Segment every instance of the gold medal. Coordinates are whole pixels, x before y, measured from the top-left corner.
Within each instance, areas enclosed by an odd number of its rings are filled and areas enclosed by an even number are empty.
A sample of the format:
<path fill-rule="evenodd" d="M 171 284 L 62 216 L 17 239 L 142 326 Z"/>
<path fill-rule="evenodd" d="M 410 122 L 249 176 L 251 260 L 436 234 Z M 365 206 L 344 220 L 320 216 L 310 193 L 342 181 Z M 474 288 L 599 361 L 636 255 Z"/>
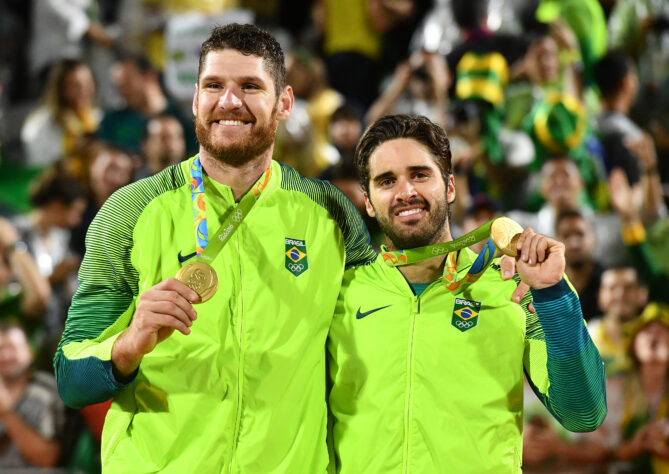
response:
<path fill-rule="evenodd" d="M 217 289 L 218 281 L 216 272 L 211 265 L 201 261 L 195 261 L 188 264 L 179 269 L 175 277 L 178 280 L 182 282 L 194 291 L 200 296 L 200 302 L 206 302 L 214 295 Z"/>
<path fill-rule="evenodd" d="M 506 255 L 513 257 L 517 255 L 516 245 L 520 234 L 524 230 L 517 222 L 507 217 L 499 217 L 493 221 L 490 230 L 490 237 L 497 248 Z"/>

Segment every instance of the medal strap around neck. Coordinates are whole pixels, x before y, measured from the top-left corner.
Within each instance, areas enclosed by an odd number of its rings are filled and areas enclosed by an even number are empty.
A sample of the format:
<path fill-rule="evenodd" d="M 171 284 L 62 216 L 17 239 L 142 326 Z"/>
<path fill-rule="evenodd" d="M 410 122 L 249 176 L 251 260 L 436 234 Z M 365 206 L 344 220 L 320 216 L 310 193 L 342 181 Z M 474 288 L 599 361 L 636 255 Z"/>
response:
<path fill-rule="evenodd" d="M 443 283 L 447 290 L 453 293 L 458 294 L 462 293 L 465 289 L 478 280 L 482 275 L 494 258 L 497 249 L 492 240 L 488 239 L 484 247 L 479 254 L 467 273 L 462 279 L 458 279 L 458 274 L 456 265 L 457 261 L 457 252 L 451 252 L 447 257 L 444 270 Z"/>
<path fill-rule="evenodd" d="M 393 251 L 383 251 L 382 256 L 385 263 L 390 266 L 399 266 L 413 264 L 429 258 L 454 252 L 470 246 L 482 241 L 489 237 L 493 220 L 486 223 L 461 237 L 452 241 L 420 247 L 419 248 Z"/>
<path fill-rule="evenodd" d="M 211 242 L 209 242 L 207 227 L 206 207 L 204 199 L 204 186 L 202 168 L 199 156 L 197 156 L 191 164 L 190 168 L 192 204 L 195 223 L 196 251 L 199 258 L 207 262 L 213 261 L 216 256 L 239 227 L 259 198 L 262 192 L 266 187 L 272 174 L 271 165 L 246 194 L 242 198 L 238 205 L 231 207 L 222 218 L 222 223 Z"/>

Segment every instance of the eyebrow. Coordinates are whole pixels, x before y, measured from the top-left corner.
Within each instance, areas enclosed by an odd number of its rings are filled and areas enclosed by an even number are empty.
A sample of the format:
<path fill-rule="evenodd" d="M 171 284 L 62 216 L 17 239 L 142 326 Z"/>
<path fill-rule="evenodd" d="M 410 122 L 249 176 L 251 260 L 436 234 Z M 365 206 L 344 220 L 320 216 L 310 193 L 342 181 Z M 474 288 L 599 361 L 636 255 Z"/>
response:
<path fill-rule="evenodd" d="M 413 166 L 406 167 L 410 172 L 420 171 L 433 171 L 429 166 L 421 165 L 417 165 Z M 393 176 L 395 174 L 391 171 L 388 171 L 375 176 L 371 179 L 375 182 L 377 182 L 385 178 Z"/>
<path fill-rule="evenodd" d="M 250 83 L 248 82 L 265 85 L 265 81 L 259 76 L 255 75 L 246 75 L 248 76 L 233 77 L 234 80 L 239 83 Z M 209 74 L 200 78 L 200 82 L 220 81 L 222 78 L 222 76 L 215 74 Z"/>

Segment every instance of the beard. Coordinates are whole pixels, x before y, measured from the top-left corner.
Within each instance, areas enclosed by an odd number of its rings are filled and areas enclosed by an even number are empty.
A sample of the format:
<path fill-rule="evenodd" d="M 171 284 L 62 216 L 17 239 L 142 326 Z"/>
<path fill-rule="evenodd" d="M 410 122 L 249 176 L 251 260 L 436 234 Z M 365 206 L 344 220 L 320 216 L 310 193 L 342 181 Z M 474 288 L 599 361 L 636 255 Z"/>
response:
<path fill-rule="evenodd" d="M 196 135 L 199 142 L 203 149 L 207 151 L 217 161 L 235 166 L 241 165 L 249 162 L 266 152 L 272 145 L 274 141 L 278 125 L 276 119 L 277 107 L 275 106 L 267 123 L 256 128 L 257 121 L 252 122 L 252 127 L 251 134 L 239 142 L 227 145 L 216 143 L 211 139 L 210 130 L 195 116 L 196 131 Z M 225 117 L 232 120 L 238 119 L 238 117 Z"/>
<path fill-rule="evenodd" d="M 409 201 L 408 205 L 423 205 L 429 214 L 429 221 L 424 225 L 415 225 L 409 229 L 401 230 L 394 227 L 391 219 L 397 206 L 390 209 L 387 215 L 382 216 L 377 212 L 377 221 L 380 228 L 396 249 L 410 249 L 438 243 L 441 243 L 442 236 L 445 224 L 448 225 L 450 210 L 450 204 L 444 201 L 437 202 L 432 207 L 427 201 L 420 199 Z"/>

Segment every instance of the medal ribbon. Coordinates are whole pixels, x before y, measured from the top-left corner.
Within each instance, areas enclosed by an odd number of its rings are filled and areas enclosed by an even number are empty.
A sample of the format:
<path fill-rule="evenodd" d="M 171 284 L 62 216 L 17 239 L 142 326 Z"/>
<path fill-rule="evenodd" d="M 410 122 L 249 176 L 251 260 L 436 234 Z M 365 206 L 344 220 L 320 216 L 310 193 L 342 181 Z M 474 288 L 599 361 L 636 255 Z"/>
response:
<path fill-rule="evenodd" d="M 220 251 L 239 227 L 259 198 L 262 192 L 266 187 L 272 174 L 270 166 L 247 193 L 243 196 L 238 205 L 233 205 L 224 215 L 221 226 L 214 234 L 214 238 L 209 242 L 207 228 L 206 207 L 204 199 L 204 187 L 201 162 L 198 155 L 191 164 L 190 169 L 192 204 L 195 223 L 196 251 L 199 258 L 208 263 L 213 261 Z"/>
<path fill-rule="evenodd" d="M 444 284 L 447 290 L 459 294 L 480 278 L 484 271 L 492 261 L 497 250 L 495 245 L 489 237 L 493 219 L 461 237 L 452 241 L 412 249 L 393 251 L 382 251 L 382 258 L 387 265 L 396 267 L 416 263 L 426 259 L 441 255 L 448 254 L 445 264 L 444 275 Z M 466 275 L 462 279 L 458 279 L 457 265 L 457 252 L 463 248 L 476 244 L 488 238 L 485 246 L 479 254 Z"/>

